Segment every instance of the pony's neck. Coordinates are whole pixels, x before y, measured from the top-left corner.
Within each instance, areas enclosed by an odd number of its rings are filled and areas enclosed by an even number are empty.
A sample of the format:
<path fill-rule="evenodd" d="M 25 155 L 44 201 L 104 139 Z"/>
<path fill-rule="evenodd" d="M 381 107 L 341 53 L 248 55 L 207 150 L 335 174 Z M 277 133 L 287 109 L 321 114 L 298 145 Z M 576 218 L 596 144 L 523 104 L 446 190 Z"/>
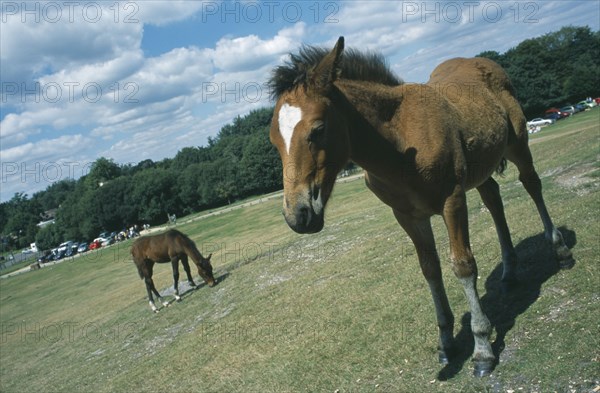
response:
<path fill-rule="evenodd" d="M 194 243 L 189 238 L 185 240 L 185 243 L 184 247 L 187 255 L 191 258 L 195 265 L 199 265 L 203 259 L 201 254 Z"/>
<path fill-rule="evenodd" d="M 346 117 L 351 148 L 350 159 L 372 174 L 383 177 L 395 173 L 406 165 L 407 161 L 402 151 L 401 133 L 391 132 L 391 128 L 386 126 L 400 107 L 402 100 L 401 88 L 392 87 L 363 82 L 342 80 L 336 83 L 337 89 L 334 99 L 340 110 Z"/>

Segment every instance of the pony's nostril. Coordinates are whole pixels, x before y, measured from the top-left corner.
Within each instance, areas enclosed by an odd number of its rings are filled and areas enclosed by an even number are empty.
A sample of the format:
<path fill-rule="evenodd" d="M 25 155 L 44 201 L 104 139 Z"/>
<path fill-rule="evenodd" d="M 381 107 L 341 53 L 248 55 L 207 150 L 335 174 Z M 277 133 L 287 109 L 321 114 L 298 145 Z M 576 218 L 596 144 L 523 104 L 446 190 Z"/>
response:
<path fill-rule="evenodd" d="M 312 196 L 315 201 L 319 198 L 320 188 L 318 185 L 315 185 L 313 188 L 313 194 Z"/>
<path fill-rule="evenodd" d="M 298 209 L 297 220 L 297 222 L 301 225 L 305 227 L 309 225 L 311 215 L 310 212 L 309 208 L 305 206 L 303 206 Z"/>

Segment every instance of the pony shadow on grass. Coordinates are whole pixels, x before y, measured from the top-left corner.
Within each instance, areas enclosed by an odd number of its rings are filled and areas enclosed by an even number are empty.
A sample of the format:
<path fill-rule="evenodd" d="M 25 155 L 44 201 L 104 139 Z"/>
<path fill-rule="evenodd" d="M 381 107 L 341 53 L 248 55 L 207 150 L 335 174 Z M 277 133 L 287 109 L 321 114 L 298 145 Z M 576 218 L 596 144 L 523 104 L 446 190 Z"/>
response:
<path fill-rule="evenodd" d="M 182 301 L 204 287 L 209 287 L 206 283 L 201 280 L 201 278 L 197 277 L 196 284 L 196 288 L 191 288 L 187 281 L 182 281 L 179 285 L 180 293 L 179 295 Z M 173 296 L 174 290 L 172 286 L 167 287 L 158 292 L 160 292 L 163 299 L 168 296 L 169 297 Z M 228 278 L 229 274 L 228 272 L 224 272 L 224 273 L 216 277 L 216 286 L 220 285 L 224 281 Z M 169 299 L 167 302 L 169 305 L 177 303 L 175 299 Z"/>
<path fill-rule="evenodd" d="M 539 298 L 542 285 L 551 277 L 560 271 L 559 263 L 555 260 L 552 250 L 543 233 L 522 240 L 516 247 L 518 262 L 517 275 L 518 283 L 510 288 L 504 287 L 501 281 L 503 266 L 500 262 L 485 281 L 486 294 L 481 299 L 482 309 L 489 319 L 496 333 L 496 337 L 492 345 L 492 349 L 496 358 L 495 365 L 499 363 L 499 358 L 505 347 L 505 338 L 507 334 L 515 325 L 517 317 L 523 313 Z M 471 358 L 474 347 L 473 337 L 470 325 L 471 313 L 465 313 L 461 319 L 461 328 L 455 338 L 457 352 L 437 375 L 439 380 L 447 380 L 455 376 L 464 366 L 465 362 Z M 562 226 L 560 230 L 568 247 L 572 249 L 576 242 L 576 233 Z"/>

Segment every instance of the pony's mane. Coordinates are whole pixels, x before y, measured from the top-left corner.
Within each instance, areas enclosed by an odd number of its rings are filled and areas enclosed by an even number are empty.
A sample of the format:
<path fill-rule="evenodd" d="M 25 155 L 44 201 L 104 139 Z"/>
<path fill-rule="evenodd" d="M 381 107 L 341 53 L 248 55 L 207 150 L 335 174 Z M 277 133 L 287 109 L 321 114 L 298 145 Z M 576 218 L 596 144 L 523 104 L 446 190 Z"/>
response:
<path fill-rule="evenodd" d="M 328 54 L 329 50 L 322 47 L 303 45 L 297 54 L 290 53 L 290 59 L 283 64 L 274 68 L 271 76 L 267 83 L 273 99 L 277 99 L 285 92 L 305 83 L 307 79 L 308 72 L 314 67 Z M 400 85 L 404 82 L 390 70 L 382 54 L 369 51 L 363 52 L 350 48 L 342 52 L 340 64 L 341 68 L 340 79 L 345 79 L 374 82 L 392 86 Z"/>

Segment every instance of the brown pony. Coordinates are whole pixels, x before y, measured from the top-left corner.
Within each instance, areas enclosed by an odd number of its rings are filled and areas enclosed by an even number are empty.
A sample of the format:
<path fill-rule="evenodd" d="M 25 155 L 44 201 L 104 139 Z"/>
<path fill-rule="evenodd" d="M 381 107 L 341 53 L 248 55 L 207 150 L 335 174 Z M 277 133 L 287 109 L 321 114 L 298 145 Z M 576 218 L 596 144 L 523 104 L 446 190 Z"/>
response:
<path fill-rule="evenodd" d="M 316 233 L 323 228 L 325 206 L 331 194 L 338 173 L 350 159 L 366 170 L 366 185 L 382 201 L 391 207 L 398 222 L 411 238 L 416 248 L 421 269 L 430 287 L 439 327 L 439 359 L 446 364 L 454 342 L 453 333 L 454 318 L 443 285 L 439 259 L 429 218 L 435 214 L 442 215 L 448 232 L 453 271 L 463 285 L 471 312 L 471 326 L 475 341 L 473 358 L 476 376 L 488 375 L 493 370 L 495 359 L 489 340 L 491 324 L 482 310 L 476 287 L 477 267 L 470 245 L 465 191 L 476 188 L 494 220 L 502 252 L 504 282 L 515 282 L 517 258 L 506 221 L 498 184 L 491 176 L 496 169 L 502 170 L 507 158 L 517 166 L 520 180 L 535 203 L 545 229 L 545 234 L 563 268 L 572 265 L 573 260 L 560 232 L 553 225 L 543 200 L 540 180 L 534 168 L 528 142 L 525 118 L 506 73 L 494 62 L 484 58 L 446 60 L 434 70 L 428 84 L 405 84 L 388 69 L 380 55 L 350 50 L 343 54 L 344 40 L 341 36 L 332 51 L 306 46 L 287 63 L 274 69 L 268 84 L 277 100 L 270 130 L 270 141 L 276 146 L 282 159 L 284 191 L 283 213 L 288 225 L 297 233 Z"/>
<path fill-rule="evenodd" d="M 214 286 L 217 282 L 213 275 L 213 269 L 210 262 L 211 254 L 206 258 L 203 257 L 192 240 L 184 234 L 176 230 L 172 229 L 164 233 L 151 236 L 145 236 L 138 239 L 133 243 L 131 250 L 133 260 L 137 267 L 140 278 L 144 279 L 149 299 L 149 303 L 151 308 L 154 312 L 158 312 L 153 299 L 152 293 L 154 293 L 164 306 L 168 306 L 169 302 L 163 301 L 152 280 L 153 269 L 154 263 L 162 263 L 171 262 L 173 271 L 175 298 L 177 301 L 181 300 L 178 289 L 179 269 L 178 262 L 181 261 L 187 276 L 188 281 L 191 287 L 195 290 L 196 286 L 192 278 L 188 261 L 188 256 L 190 256 L 197 267 L 199 276 L 210 286 Z"/>

